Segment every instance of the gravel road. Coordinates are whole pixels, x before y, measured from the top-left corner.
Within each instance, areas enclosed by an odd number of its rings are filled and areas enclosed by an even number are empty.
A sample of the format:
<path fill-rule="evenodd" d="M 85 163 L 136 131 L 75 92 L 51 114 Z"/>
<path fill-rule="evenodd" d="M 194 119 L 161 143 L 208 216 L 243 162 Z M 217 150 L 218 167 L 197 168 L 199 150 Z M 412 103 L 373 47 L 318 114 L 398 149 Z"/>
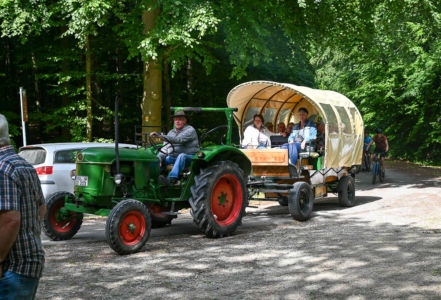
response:
<path fill-rule="evenodd" d="M 45 269 L 36 299 L 265 299 L 441 299 L 441 170 L 418 167 L 404 163 L 388 162 L 385 184 L 370 185 L 370 174 L 357 173 L 357 206 L 344 209 L 338 206 L 336 197 L 332 197 L 315 204 L 312 220 L 301 223 L 291 219 L 286 208 L 272 202 L 259 202 L 256 208 L 248 208 L 243 224 L 233 236 L 220 239 L 208 239 L 199 233 L 188 213 L 183 213 L 170 227 L 152 230 L 152 235 L 142 252 L 127 256 L 118 256 L 106 245 L 104 233 L 105 218 L 88 219 L 78 234 L 71 241 L 53 242 L 44 237 L 46 256 Z"/>

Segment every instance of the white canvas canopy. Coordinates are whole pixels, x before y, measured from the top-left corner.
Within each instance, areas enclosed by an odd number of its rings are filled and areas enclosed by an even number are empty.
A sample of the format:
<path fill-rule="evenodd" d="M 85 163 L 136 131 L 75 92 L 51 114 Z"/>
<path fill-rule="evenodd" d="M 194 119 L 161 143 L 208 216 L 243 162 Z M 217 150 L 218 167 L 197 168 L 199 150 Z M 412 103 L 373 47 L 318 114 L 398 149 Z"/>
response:
<path fill-rule="evenodd" d="M 263 115 L 266 123 L 271 122 L 276 127 L 278 123 L 298 122 L 297 114 L 298 108 L 305 107 L 309 112 L 308 118 L 314 121 L 321 119 L 325 122 L 325 134 L 326 138 L 324 162 L 324 168 L 348 167 L 361 164 L 363 141 L 363 121 L 357 107 L 345 96 L 336 92 L 327 90 L 320 90 L 291 84 L 266 81 L 252 81 L 238 85 L 230 91 L 227 97 L 227 106 L 239 109 L 234 114 L 241 135 L 245 128 L 253 122 L 253 116 L 258 113 Z"/>

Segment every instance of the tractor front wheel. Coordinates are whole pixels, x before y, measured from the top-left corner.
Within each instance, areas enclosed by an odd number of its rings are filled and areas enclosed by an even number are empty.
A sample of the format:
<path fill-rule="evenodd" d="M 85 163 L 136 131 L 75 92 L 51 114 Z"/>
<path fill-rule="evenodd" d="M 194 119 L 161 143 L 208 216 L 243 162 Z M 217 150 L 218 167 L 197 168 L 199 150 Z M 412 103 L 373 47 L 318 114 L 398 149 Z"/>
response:
<path fill-rule="evenodd" d="M 231 161 L 220 161 L 206 168 L 201 169 L 200 173 L 195 177 L 195 182 L 191 189 L 192 195 L 189 200 L 191 207 L 191 212 L 194 222 L 203 233 L 209 237 L 221 237 L 226 236 L 234 232 L 241 223 L 242 218 L 245 213 L 245 209 L 247 205 L 247 193 L 246 182 L 244 173 L 237 164 Z"/>
<path fill-rule="evenodd" d="M 82 225 L 83 215 L 82 213 L 78 213 L 65 211 L 61 210 L 64 206 L 66 198 L 73 200 L 74 196 L 72 194 L 65 192 L 56 192 L 48 197 L 46 203 L 47 210 L 43 220 L 43 229 L 45 233 L 50 239 L 55 241 L 71 239 L 78 231 Z"/>
<path fill-rule="evenodd" d="M 119 202 L 111 211 L 108 217 L 106 225 L 106 238 L 109 245 L 114 251 L 121 255 L 134 253 L 139 251 L 145 244 L 150 236 L 151 228 L 151 216 L 147 207 L 139 201 L 130 199 Z"/>

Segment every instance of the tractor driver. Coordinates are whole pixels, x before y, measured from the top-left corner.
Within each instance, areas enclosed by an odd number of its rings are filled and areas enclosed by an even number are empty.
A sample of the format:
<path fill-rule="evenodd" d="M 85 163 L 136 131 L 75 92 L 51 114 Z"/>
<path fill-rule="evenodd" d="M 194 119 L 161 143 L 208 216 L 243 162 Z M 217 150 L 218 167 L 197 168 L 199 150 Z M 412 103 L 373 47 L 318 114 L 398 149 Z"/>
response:
<path fill-rule="evenodd" d="M 199 151 L 199 143 L 196 130 L 190 125 L 188 123 L 189 119 L 183 110 L 177 112 L 172 116 L 174 123 L 174 128 L 168 132 L 168 134 L 163 136 L 173 144 L 175 152 L 170 144 L 166 144 L 163 149 L 163 151 L 169 154 L 159 153 L 158 156 L 161 168 L 163 168 L 167 165 L 174 164 L 173 168 L 167 177 L 161 175 L 159 178 L 160 182 L 167 185 L 172 185 L 179 184 L 178 178 L 180 173 L 187 167 L 190 165 L 193 155 Z M 162 135 L 155 132 L 151 132 L 150 136 L 160 136 Z"/>

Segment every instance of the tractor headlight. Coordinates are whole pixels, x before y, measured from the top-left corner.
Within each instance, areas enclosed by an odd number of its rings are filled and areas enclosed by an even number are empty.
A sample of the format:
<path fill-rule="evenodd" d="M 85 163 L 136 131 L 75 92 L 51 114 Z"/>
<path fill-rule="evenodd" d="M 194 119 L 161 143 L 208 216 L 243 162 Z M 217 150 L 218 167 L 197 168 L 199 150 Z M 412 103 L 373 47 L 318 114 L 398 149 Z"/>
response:
<path fill-rule="evenodd" d="M 119 173 L 120 174 L 116 174 L 114 178 L 115 185 L 116 184 L 118 185 L 121 184 L 123 179 L 123 175 Z"/>
<path fill-rule="evenodd" d="M 75 169 L 70 171 L 70 176 L 72 180 L 75 180 L 76 178 L 76 170 Z"/>

